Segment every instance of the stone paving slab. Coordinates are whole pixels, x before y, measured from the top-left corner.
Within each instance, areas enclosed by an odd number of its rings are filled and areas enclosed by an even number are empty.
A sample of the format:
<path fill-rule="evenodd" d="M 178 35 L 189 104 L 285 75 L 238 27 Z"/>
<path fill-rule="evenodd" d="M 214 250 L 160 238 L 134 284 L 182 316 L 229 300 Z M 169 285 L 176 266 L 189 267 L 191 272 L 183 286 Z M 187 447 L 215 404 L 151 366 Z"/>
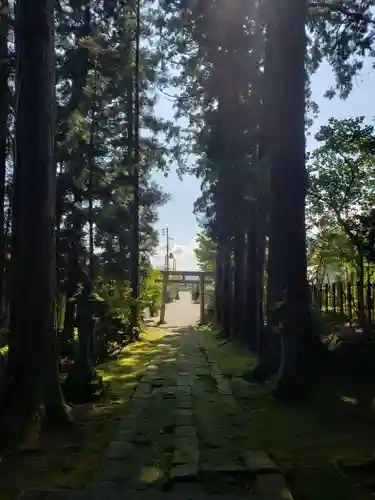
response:
<path fill-rule="evenodd" d="M 292 494 L 287 486 L 284 476 L 280 474 L 263 474 L 258 476 L 257 477 L 255 487 L 256 494 L 261 498 L 267 500 L 293 500 Z"/>
<path fill-rule="evenodd" d="M 179 464 L 173 465 L 170 471 L 169 476 L 170 480 L 174 481 L 183 480 L 189 480 L 191 479 L 196 480 L 197 476 L 197 472 L 198 468 L 197 465 L 190 463 L 186 464 Z"/>
<path fill-rule="evenodd" d="M 191 492 L 180 489 L 176 492 L 168 492 L 164 491 L 156 492 L 146 492 L 123 489 L 103 488 L 104 489 L 70 490 L 31 490 L 23 494 L 20 500 L 113 500 L 264 500 L 260 497 L 254 496 L 247 494 L 240 495 L 233 493 L 210 494 L 202 491 L 197 491 Z"/>
<path fill-rule="evenodd" d="M 175 422 L 177 426 L 190 426 L 194 424 L 194 413 L 193 408 L 182 408 L 180 407 L 176 409 L 175 414 Z"/>
<path fill-rule="evenodd" d="M 188 336 L 184 335 L 181 339 L 180 350 L 176 363 L 177 375 L 177 381 L 176 402 L 174 420 L 174 450 L 171 469 L 169 473 L 169 479 L 173 481 L 183 479 L 194 478 L 198 475 L 199 455 L 199 445 L 197 437 L 196 424 L 194 416 L 194 408 L 193 389 L 195 381 L 195 373 L 192 369 L 191 360 L 191 356 L 187 356 L 186 353 L 191 353 Z"/>
<path fill-rule="evenodd" d="M 101 466 L 95 477 L 89 486 L 94 487 L 106 487 L 123 488 L 131 483 L 135 489 L 150 487 L 148 481 L 156 485 L 165 474 L 165 463 L 158 464 L 158 455 L 165 462 L 164 449 L 170 439 L 166 431 L 172 423 L 172 416 L 175 397 L 174 375 L 169 374 L 168 370 L 169 366 L 163 362 L 163 356 L 159 353 L 154 356 L 135 390 L 127 408 L 128 413 L 120 423 L 112 441 L 108 448 Z M 177 337 L 168 341 L 169 350 L 178 348 Z M 164 397 L 167 395 L 174 397 L 168 398 Z M 147 475 L 147 479 L 142 478 Z"/>
<path fill-rule="evenodd" d="M 203 463 L 201 467 L 201 471 L 205 472 L 220 473 L 220 474 L 225 473 L 234 473 L 247 471 L 244 465 L 238 462 L 232 460 L 228 460 L 228 457 L 224 458 L 226 459 L 220 460 L 216 463 Z"/>
<path fill-rule="evenodd" d="M 198 471 L 198 459 L 199 453 L 198 449 L 197 442 L 193 442 L 189 439 L 183 440 L 185 441 L 179 440 L 176 443 L 176 449 L 173 455 L 172 464 L 175 465 L 184 465 L 188 467 L 196 475 Z"/>
<path fill-rule="evenodd" d="M 151 361 L 135 390 L 121 422 L 103 458 L 103 462 L 95 477 L 86 490 L 32 491 L 23 494 L 22 500 L 212 500 L 292 500 L 284 478 L 274 463 L 264 451 L 254 448 L 255 436 L 250 438 L 247 419 L 233 395 L 229 381 L 221 372 L 215 360 L 199 340 L 201 334 L 187 328 L 183 333 L 172 334 L 159 346 L 160 350 Z M 148 483 L 145 479 L 148 471 Z"/>
<path fill-rule="evenodd" d="M 118 440 L 119 441 L 112 441 L 105 455 L 107 459 L 114 459 L 123 460 L 128 458 L 132 456 L 132 455 L 136 450 L 134 444 L 127 441 Z M 117 439 L 120 437 L 117 435 Z"/>
<path fill-rule="evenodd" d="M 268 472 L 280 472 L 276 465 L 264 451 L 260 450 L 250 450 L 245 453 L 244 457 L 247 470 L 255 473 Z"/>
<path fill-rule="evenodd" d="M 228 380 L 221 372 L 216 362 L 198 340 L 198 350 L 200 351 L 199 364 L 202 364 L 202 356 L 206 361 L 206 365 L 209 369 L 209 375 L 215 383 L 216 390 L 207 391 L 207 382 L 206 377 L 197 377 L 197 411 L 199 411 L 199 404 L 204 405 L 205 411 L 212 414 L 212 426 L 210 421 L 204 431 L 205 447 L 212 445 L 212 450 L 205 453 L 205 460 L 200 465 L 200 470 L 209 473 L 227 474 L 248 473 L 253 478 L 255 491 L 259 497 L 265 500 L 292 500 L 292 496 L 286 484 L 285 479 L 276 465 L 264 451 L 255 449 L 245 450 L 246 442 L 241 439 L 241 435 L 246 436 L 249 432 L 246 421 L 246 415 L 243 415 L 240 407 L 234 397 Z M 225 437 L 230 438 L 230 443 L 226 442 Z M 243 425 L 245 433 L 240 432 Z M 256 440 L 251 438 L 252 443 Z"/>
<path fill-rule="evenodd" d="M 191 440 L 191 441 L 196 439 L 196 429 L 194 425 L 178 425 L 180 426 L 176 426 L 175 434 L 177 438 L 185 438 Z"/>

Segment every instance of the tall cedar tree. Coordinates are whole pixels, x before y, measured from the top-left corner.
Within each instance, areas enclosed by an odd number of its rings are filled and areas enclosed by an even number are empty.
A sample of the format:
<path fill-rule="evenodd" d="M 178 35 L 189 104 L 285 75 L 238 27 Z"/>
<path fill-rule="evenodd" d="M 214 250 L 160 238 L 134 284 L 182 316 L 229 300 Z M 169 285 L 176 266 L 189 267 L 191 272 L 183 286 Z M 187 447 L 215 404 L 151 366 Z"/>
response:
<path fill-rule="evenodd" d="M 9 105 L 8 82 L 8 76 L 10 68 L 8 49 L 8 33 L 9 29 L 8 6 L 7 0 L 0 1 L 0 314 L 4 313 L 3 312 L 4 280 L 5 252 L 4 217 L 4 203 L 5 189 L 6 167 L 8 139 L 8 121 Z"/>
<path fill-rule="evenodd" d="M 12 275 L 10 305 L 9 368 L 6 390 L 1 400 L 1 444 L 6 444 L 11 439 L 22 437 L 26 427 L 33 419 L 42 403 L 47 403 L 47 411 L 53 407 L 56 416 L 66 416 L 57 376 L 57 361 L 55 349 L 54 311 L 55 291 L 55 248 L 54 237 L 55 191 L 56 176 L 54 158 L 55 89 L 54 14 L 54 0 L 18 1 L 16 6 L 16 55 L 17 59 L 16 90 L 16 163 L 14 171 L 12 241 Z"/>
<path fill-rule="evenodd" d="M 307 277 L 305 215 L 305 196 L 307 184 L 307 177 L 305 167 L 305 69 L 307 0 L 283 0 L 276 3 L 268 2 L 267 49 L 265 75 L 270 89 L 267 93 L 269 115 L 267 149 L 270 165 L 270 211 L 268 277 L 268 318 L 272 329 L 281 328 L 281 361 L 279 369 L 279 395 L 294 397 L 303 389 L 304 378 L 307 361 L 306 353 L 310 345 L 309 338 L 310 326 L 309 299 Z"/>

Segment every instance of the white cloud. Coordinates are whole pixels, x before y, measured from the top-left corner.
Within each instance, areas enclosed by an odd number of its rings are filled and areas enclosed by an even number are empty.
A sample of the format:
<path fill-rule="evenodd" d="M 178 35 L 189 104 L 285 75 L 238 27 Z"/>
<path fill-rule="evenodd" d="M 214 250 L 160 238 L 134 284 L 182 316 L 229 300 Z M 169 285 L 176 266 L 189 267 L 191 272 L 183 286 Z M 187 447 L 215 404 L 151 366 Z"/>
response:
<path fill-rule="evenodd" d="M 171 245 L 170 250 L 174 256 L 176 260 L 176 269 L 181 271 L 198 270 L 198 266 L 194 250 L 197 246 L 195 237 L 191 241 L 186 244 L 175 244 Z M 166 245 L 159 245 L 151 259 L 153 267 L 161 269 L 164 268 L 165 263 Z M 170 265 L 172 268 L 172 261 L 170 261 Z"/>

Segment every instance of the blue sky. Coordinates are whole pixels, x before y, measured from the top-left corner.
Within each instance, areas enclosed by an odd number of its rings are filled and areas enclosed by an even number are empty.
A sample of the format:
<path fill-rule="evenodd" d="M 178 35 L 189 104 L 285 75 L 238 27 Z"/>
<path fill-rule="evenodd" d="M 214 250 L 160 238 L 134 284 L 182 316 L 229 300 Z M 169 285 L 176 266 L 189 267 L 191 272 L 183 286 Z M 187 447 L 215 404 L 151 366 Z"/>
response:
<path fill-rule="evenodd" d="M 160 219 L 156 226 L 159 231 L 168 225 L 170 236 L 174 238 L 170 244 L 177 260 L 177 269 L 186 270 L 197 270 L 197 265 L 194 252 L 195 244 L 195 237 L 199 229 L 195 216 L 192 211 L 194 202 L 200 194 L 200 182 L 192 176 L 184 176 L 183 181 L 179 180 L 173 169 L 166 179 L 163 174 L 156 172 L 154 176 L 155 180 L 163 186 L 164 190 L 172 195 L 171 201 L 159 210 Z M 371 121 L 375 116 L 375 104 L 372 97 L 375 81 L 375 72 L 368 63 L 361 76 L 356 78 L 353 90 L 349 98 L 345 101 L 338 99 L 329 100 L 324 98 L 324 93 L 330 86 L 332 82 L 332 74 L 328 65 L 322 65 L 312 80 L 312 98 L 318 103 L 320 110 L 319 116 L 314 122 L 312 129 L 312 135 L 322 125 L 326 124 L 330 117 L 341 118 L 355 116 L 364 116 Z M 156 108 L 157 115 L 167 118 L 173 118 L 173 103 L 161 96 Z M 163 266 L 165 251 L 165 238 L 161 237 L 160 245 L 153 258 L 153 264 L 157 267 Z M 307 137 L 307 149 L 312 150 L 315 146 L 313 137 Z"/>

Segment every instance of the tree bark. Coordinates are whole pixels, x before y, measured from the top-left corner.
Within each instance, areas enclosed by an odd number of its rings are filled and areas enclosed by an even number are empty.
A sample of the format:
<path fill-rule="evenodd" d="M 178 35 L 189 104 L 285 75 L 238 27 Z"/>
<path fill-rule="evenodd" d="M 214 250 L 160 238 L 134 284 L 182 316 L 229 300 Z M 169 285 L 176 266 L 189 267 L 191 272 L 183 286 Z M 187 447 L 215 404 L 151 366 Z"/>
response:
<path fill-rule="evenodd" d="M 216 263 L 215 267 L 216 271 L 215 282 L 215 318 L 218 325 L 222 324 L 223 314 L 223 271 L 224 259 L 222 246 L 220 241 L 217 246 L 216 259 Z"/>
<path fill-rule="evenodd" d="M 246 286 L 245 293 L 246 299 L 245 303 L 246 315 L 245 319 L 246 331 L 246 336 L 245 340 L 252 350 L 257 350 L 258 311 L 257 302 L 258 304 L 257 268 L 257 247 L 258 243 L 257 238 L 257 233 L 255 207 L 255 202 L 252 202 L 248 212 L 248 217 L 250 222 L 250 226 L 247 232 L 246 257 Z"/>
<path fill-rule="evenodd" d="M 6 0 L 1 3 L 4 14 L 0 15 L 0 315 L 2 315 L 4 310 L 4 303 L 3 299 L 4 295 L 5 256 L 4 212 L 5 183 L 6 171 L 7 148 L 8 144 L 7 138 L 8 136 L 8 115 L 9 111 L 8 94 L 8 76 L 9 72 L 8 51 L 7 45 L 8 41 L 8 17 L 6 10 L 8 7 L 8 2 Z"/>
<path fill-rule="evenodd" d="M 310 329 L 309 298 L 307 276 L 305 217 L 305 196 L 307 180 L 305 168 L 305 66 L 306 38 L 305 27 L 307 12 L 307 2 L 303 0 L 282 0 L 269 7 L 269 21 L 267 33 L 268 45 L 266 77 L 273 90 L 268 96 L 272 119 L 268 121 L 269 133 L 267 145 L 271 168 L 270 201 L 270 229 L 268 275 L 270 323 L 271 330 L 281 326 L 282 352 L 283 356 L 280 368 L 279 392 L 286 397 L 296 395 L 302 388 L 309 357 Z"/>
<path fill-rule="evenodd" d="M 265 282 L 264 278 L 265 264 L 265 260 L 266 240 L 264 232 L 258 227 L 258 236 L 256 260 L 256 280 L 257 302 L 257 320 L 256 327 L 257 351 L 259 358 L 263 355 L 265 344 L 264 333 L 265 329 L 264 320 L 264 290 Z"/>
<path fill-rule="evenodd" d="M 234 283 L 233 306 L 233 318 L 232 322 L 233 326 L 233 332 L 236 337 L 242 337 L 244 326 L 245 292 L 245 233 L 238 231 L 234 239 Z"/>
<path fill-rule="evenodd" d="M 54 228 L 56 171 L 54 159 L 55 85 L 54 23 L 54 0 L 18 0 L 16 11 L 16 45 L 17 63 L 16 86 L 16 161 L 14 175 L 12 242 L 11 292 L 10 303 L 9 383 L 4 405 L 0 405 L 2 411 L 0 428 L 5 431 L 0 442 L 8 444 L 15 439 L 22 439 L 24 432 L 39 410 L 41 404 L 50 399 L 49 386 L 52 379 L 57 380 L 57 361 L 55 351 L 54 309 L 55 291 L 55 253 Z M 65 415 L 65 406 L 60 392 L 58 399 L 59 410 Z"/>
<path fill-rule="evenodd" d="M 231 246 L 230 242 L 226 242 L 223 245 L 223 256 L 222 279 L 223 277 L 222 286 L 223 284 L 222 291 L 223 302 L 222 321 L 223 333 L 229 337 L 231 332 L 232 306 L 233 308 L 233 284 L 232 267 L 231 250 Z"/>
<path fill-rule="evenodd" d="M 358 316 L 360 325 L 366 335 L 371 335 L 371 329 L 366 315 L 365 298 L 365 279 L 364 258 L 362 249 L 359 245 L 357 248 L 358 258 L 357 269 L 358 267 L 358 281 L 357 285 L 358 297 Z"/>
<path fill-rule="evenodd" d="M 129 76 L 134 79 L 134 111 L 133 140 L 131 144 L 133 162 L 132 167 L 133 199 L 131 208 L 132 216 L 132 243 L 131 266 L 132 305 L 131 309 L 132 323 L 132 336 L 134 340 L 139 340 L 140 330 L 139 319 L 140 311 L 139 307 L 140 267 L 140 164 L 140 31 L 141 27 L 140 14 L 140 0 L 135 0 L 133 5 L 132 5 L 136 20 L 135 33 L 134 37 L 135 39 L 135 64 L 134 75 Z"/>

